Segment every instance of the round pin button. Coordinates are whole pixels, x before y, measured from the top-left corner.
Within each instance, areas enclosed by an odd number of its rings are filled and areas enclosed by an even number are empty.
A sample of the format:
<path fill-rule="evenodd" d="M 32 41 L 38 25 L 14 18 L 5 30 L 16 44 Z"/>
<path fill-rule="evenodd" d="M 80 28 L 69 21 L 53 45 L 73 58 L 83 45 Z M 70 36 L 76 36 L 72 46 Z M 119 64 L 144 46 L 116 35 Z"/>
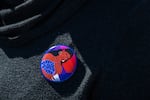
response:
<path fill-rule="evenodd" d="M 73 49 L 67 46 L 63 45 L 57 45 L 53 46 L 46 51 L 42 58 L 40 68 L 43 75 L 48 81 L 58 82 L 62 82 L 70 78 L 74 73 L 76 68 L 76 64 L 77 62 L 75 53 Z"/>

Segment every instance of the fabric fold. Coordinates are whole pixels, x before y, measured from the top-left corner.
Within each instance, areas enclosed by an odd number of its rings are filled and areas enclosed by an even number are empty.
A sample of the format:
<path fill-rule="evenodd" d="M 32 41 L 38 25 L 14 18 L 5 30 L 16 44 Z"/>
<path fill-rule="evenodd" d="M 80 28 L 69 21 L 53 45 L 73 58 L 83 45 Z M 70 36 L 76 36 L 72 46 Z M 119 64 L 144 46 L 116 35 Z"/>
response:
<path fill-rule="evenodd" d="M 44 8 L 40 8 L 38 13 L 36 11 L 38 7 L 35 7 L 33 6 L 33 16 L 27 13 L 30 12 L 32 12 L 32 11 L 28 11 L 24 8 L 26 7 L 25 4 L 27 4 L 28 6 L 31 5 L 31 1 L 33 0 L 27 0 L 26 3 L 15 7 L 16 10 L 14 12 L 5 9 L 5 10 L 10 13 L 7 13 L 3 10 L 0 11 L 0 14 L 2 18 L 6 23 L 6 25 L 0 27 L 0 42 L 6 45 L 17 46 L 17 45 L 21 45 L 35 39 L 40 36 L 44 35 L 45 33 L 49 33 L 51 32 L 60 25 L 67 20 L 84 4 L 86 0 L 76 0 L 74 1 L 66 0 L 58 1 L 60 0 L 55 0 L 55 2 L 49 2 L 49 6 L 43 9 Z M 23 13 L 24 9 L 26 14 L 24 15 L 28 16 L 29 15 L 29 17 L 24 19 L 25 20 L 20 20 L 24 17 L 16 17 L 15 19 L 15 16 L 21 16 L 19 12 L 19 11 Z M 6 19 L 11 19 L 13 18 L 16 20 L 12 20 L 16 23 L 8 24 L 9 22 L 6 21 Z M 40 0 L 35 0 L 33 3 L 42 3 L 47 3 L 49 0 L 37 2 Z M 8 17 L 12 15 L 13 17 L 10 18 Z M 18 19 L 19 21 L 19 22 L 17 21 Z M 36 4 L 38 5 L 40 4 Z M 37 15 L 34 15 L 35 14 Z M 14 37 L 16 38 L 13 38 Z"/>

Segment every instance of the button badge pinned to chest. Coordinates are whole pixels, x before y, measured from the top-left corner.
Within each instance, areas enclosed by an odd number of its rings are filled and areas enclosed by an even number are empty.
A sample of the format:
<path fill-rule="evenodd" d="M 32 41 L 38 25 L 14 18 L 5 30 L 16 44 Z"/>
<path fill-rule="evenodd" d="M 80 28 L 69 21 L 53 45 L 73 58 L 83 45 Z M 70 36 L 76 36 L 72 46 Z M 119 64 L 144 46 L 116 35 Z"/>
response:
<path fill-rule="evenodd" d="M 74 74 L 76 67 L 77 60 L 76 58 L 75 51 L 71 48 L 67 46 L 63 45 L 57 45 L 53 46 L 46 51 L 42 58 L 40 67 L 42 74 L 46 80 L 54 82 L 62 82 L 68 79 Z"/>

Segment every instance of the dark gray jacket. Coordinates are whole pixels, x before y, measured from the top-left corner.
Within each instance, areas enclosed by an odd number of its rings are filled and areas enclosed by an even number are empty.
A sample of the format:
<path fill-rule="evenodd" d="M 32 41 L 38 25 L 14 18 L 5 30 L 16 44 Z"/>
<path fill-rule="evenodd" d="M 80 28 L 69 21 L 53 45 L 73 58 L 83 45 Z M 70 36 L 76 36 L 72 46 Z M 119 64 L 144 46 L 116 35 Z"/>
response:
<path fill-rule="evenodd" d="M 0 100 L 71 100 L 142 100 L 149 99 L 150 87 L 150 66 L 150 33 L 149 35 L 150 29 L 150 2 L 147 0 L 77 0 L 7 0 L 1 0 L 0 3 L 0 73 Z M 56 44 L 64 44 L 74 48 L 77 54 L 78 60 L 77 69 L 74 75 L 68 80 L 63 83 L 49 83 L 41 76 L 40 69 L 40 64 L 41 58 L 45 50 Z"/>

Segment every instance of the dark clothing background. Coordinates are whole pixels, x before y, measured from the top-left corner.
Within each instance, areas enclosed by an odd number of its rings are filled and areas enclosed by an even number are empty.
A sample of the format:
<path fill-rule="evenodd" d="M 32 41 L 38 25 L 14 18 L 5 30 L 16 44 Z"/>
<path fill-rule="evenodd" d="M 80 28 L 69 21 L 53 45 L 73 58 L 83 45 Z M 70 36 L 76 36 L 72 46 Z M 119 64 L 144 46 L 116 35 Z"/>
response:
<path fill-rule="evenodd" d="M 36 9 L 30 10 L 30 7 L 23 12 L 21 11 L 17 13 L 7 13 L 1 10 L 0 13 L 1 17 L 0 38 L 0 90 L 0 100 L 61 100 L 59 99 L 68 100 L 135 100 L 149 100 L 150 86 L 150 62 L 149 64 L 150 56 L 150 6 L 150 2 L 147 0 L 85 0 L 66 0 L 53 2 L 50 0 L 37 0 L 31 3 L 35 4 L 35 6 L 30 6 Z M 39 67 L 39 64 L 44 51 L 54 44 L 61 44 L 59 43 L 71 46 L 76 50 L 78 58 L 78 67 L 74 75 L 70 79 L 63 83 L 49 83 L 42 78 Z M 1 0 L 5 6 L 0 3 L 2 9 L 12 8 L 17 5 L 26 1 L 17 0 L 14 3 L 9 0 Z M 24 20 L 31 18 L 28 22 Z M 23 21 L 20 25 L 17 22 Z M 41 14 L 42 10 L 45 14 Z M 50 10 L 46 7 L 51 7 Z M 71 33 L 64 33 L 69 32 Z"/>

